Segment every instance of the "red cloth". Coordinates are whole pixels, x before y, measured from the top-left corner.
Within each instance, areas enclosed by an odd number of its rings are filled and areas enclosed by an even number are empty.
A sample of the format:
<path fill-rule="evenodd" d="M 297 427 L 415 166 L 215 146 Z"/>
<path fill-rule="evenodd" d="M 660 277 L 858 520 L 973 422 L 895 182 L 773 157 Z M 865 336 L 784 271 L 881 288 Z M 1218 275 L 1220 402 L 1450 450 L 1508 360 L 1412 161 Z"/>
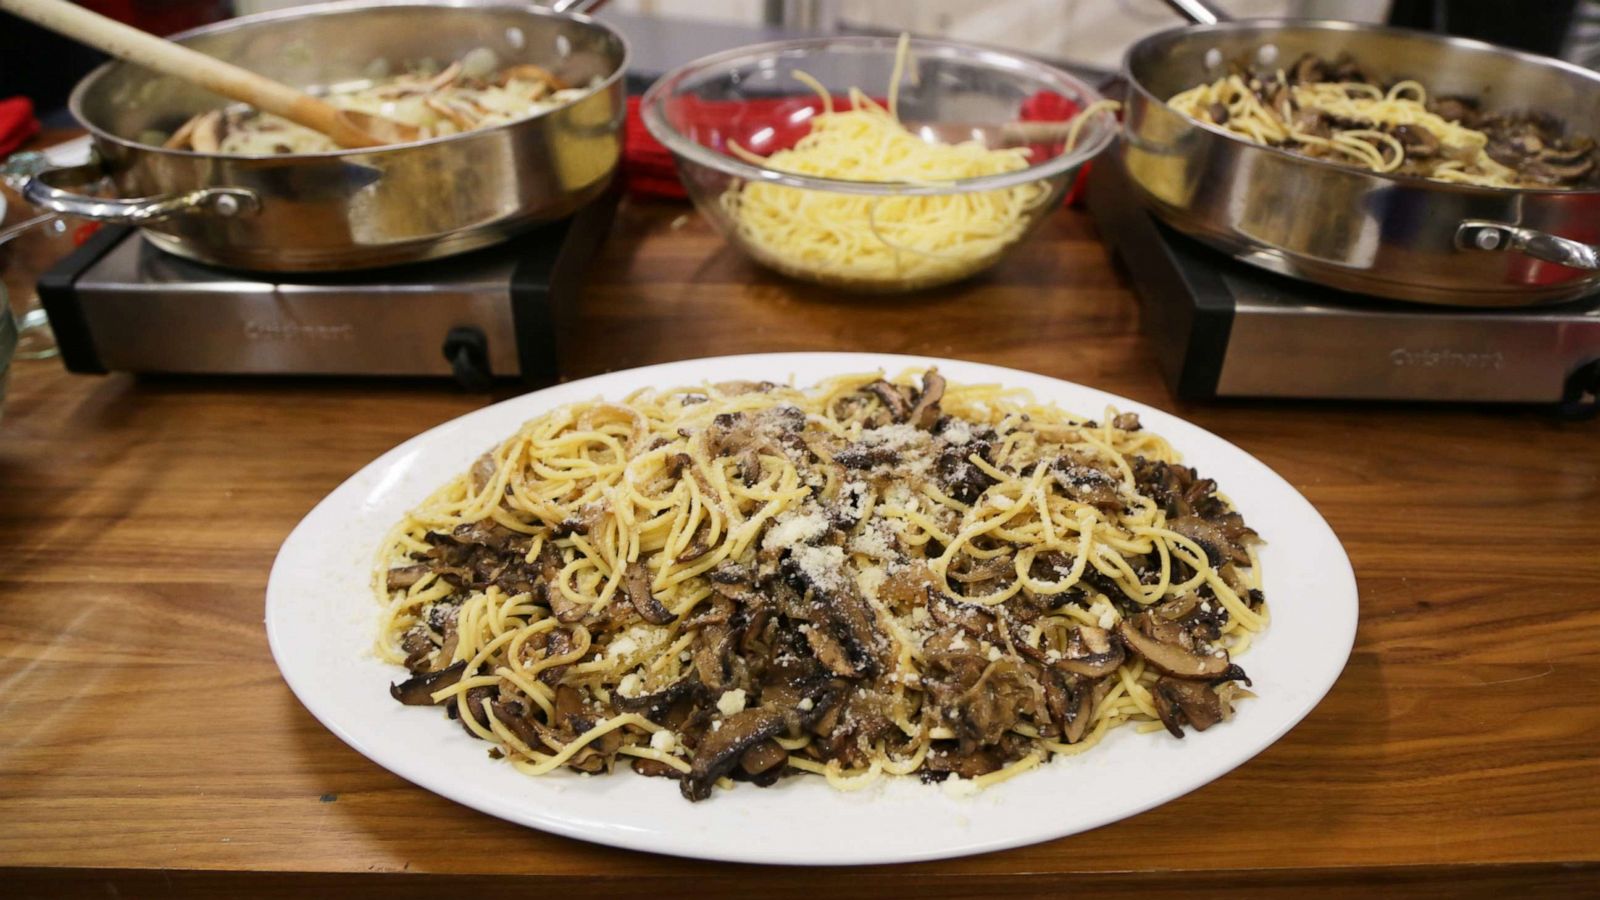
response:
<path fill-rule="evenodd" d="M 674 117 L 688 124 L 684 129 L 688 137 L 719 152 L 727 153 L 732 142 L 763 156 L 791 147 L 810 130 L 810 118 L 823 110 L 821 99 L 813 97 L 798 97 L 767 100 L 724 101 L 703 101 L 687 96 L 675 100 Z M 628 101 L 622 166 L 628 191 L 637 196 L 683 198 L 687 196 L 679 178 L 672 154 L 649 133 L 642 120 L 639 97 L 630 97 Z"/>
<path fill-rule="evenodd" d="M 634 196 L 657 197 L 680 199 L 686 198 L 686 192 L 678 177 L 672 154 L 650 134 L 642 121 L 639 98 L 631 95 L 627 101 L 622 168 L 625 185 L 628 192 Z"/>
<path fill-rule="evenodd" d="M 1079 107 L 1073 100 L 1052 92 L 1039 92 L 1030 97 L 1021 104 L 1019 111 L 1019 120 L 1026 121 L 1059 122 L 1068 121 L 1077 114 Z M 1086 180 L 1093 162 L 1088 162 L 1080 167 L 1064 199 L 1064 204 L 1070 206 L 1077 205 L 1082 198 Z M 1029 147 L 1031 158 L 1035 162 L 1058 155 L 1064 148 L 1064 141 L 1051 144 L 1036 144 Z"/>
<path fill-rule="evenodd" d="M 32 101 L 25 97 L 14 97 L 0 100 L 0 157 L 7 155 L 21 147 L 39 131 L 41 123 L 34 117 Z"/>

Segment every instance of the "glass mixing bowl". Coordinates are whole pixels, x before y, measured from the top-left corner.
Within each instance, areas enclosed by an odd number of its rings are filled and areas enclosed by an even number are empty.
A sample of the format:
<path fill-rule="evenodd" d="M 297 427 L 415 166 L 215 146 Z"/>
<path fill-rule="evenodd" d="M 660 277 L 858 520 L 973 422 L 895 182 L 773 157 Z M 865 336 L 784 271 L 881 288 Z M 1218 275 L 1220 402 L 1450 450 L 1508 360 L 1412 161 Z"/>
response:
<path fill-rule="evenodd" d="M 1065 147 L 1063 121 L 1102 98 L 1093 88 L 1061 69 L 1007 51 L 961 43 L 918 39 L 909 41 L 910 56 L 898 95 L 898 117 L 918 138 L 945 143 L 977 141 L 990 148 L 1027 147 L 1028 167 L 996 174 L 932 183 L 879 182 L 813 177 L 780 171 L 734 155 L 733 144 L 763 158 L 790 146 L 809 131 L 811 118 L 822 110 L 818 95 L 792 73 L 803 70 L 828 89 L 838 109 L 848 108 L 849 88 L 857 87 L 881 104 L 887 94 L 896 56 L 896 38 L 854 36 L 794 40 L 751 46 L 706 57 L 661 77 L 642 98 L 642 116 L 649 131 L 674 155 L 680 175 L 696 205 L 730 242 L 764 265 L 794 277 L 852 290 L 883 292 L 912 290 L 963 279 L 995 264 L 1059 203 L 1081 165 L 1106 147 L 1117 132 L 1114 117 L 1099 114 L 1084 122 L 1073 148 Z M 946 198 L 951 215 L 926 226 L 928 241 L 947 241 L 948 233 L 930 233 L 960 222 L 961 203 L 997 192 L 1016 192 L 1005 218 L 976 223 L 991 240 L 956 245 L 954 251 L 929 252 L 907 249 L 908 240 L 887 241 L 877 228 L 877 216 L 892 215 L 899 198 Z M 869 202 L 849 204 L 851 240 L 860 239 L 863 227 L 887 249 L 872 248 L 871 266 L 858 265 L 829 245 L 825 233 L 845 205 L 829 203 L 826 216 L 819 218 L 815 201 L 831 195 L 864 198 Z M 760 186 L 761 191 L 792 191 L 777 204 L 762 204 L 763 219 L 740 211 L 743 191 Z"/>

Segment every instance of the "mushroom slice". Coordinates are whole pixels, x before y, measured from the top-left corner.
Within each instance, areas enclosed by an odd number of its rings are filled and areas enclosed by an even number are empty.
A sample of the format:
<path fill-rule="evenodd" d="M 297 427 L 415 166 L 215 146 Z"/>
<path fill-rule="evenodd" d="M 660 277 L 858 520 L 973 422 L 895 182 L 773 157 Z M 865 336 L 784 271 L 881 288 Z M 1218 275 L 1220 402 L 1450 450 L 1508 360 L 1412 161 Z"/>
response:
<path fill-rule="evenodd" d="M 987 637 L 994 632 L 995 616 L 984 607 L 974 604 L 967 604 L 951 599 L 936 587 L 929 585 L 926 590 L 926 608 L 931 618 L 940 625 L 957 627 L 977 637 Z"/>
<path fill-rule="evenodd" d="M 590 616 L 591 607 L 585 604 L 572 601 L 552 582 L 546 593 L 546 598 L 555 617 L 561 622 L 567 624 L 573 624 L 584 620 Z"/>
<path fill-rule="evenodd" d="M 201 153 L 218 153 L 226 128 L 222 110 L 212 110 L 190 120 L 180 131 L 188 129 L 187 142 L 192 150 Z"/>
<path fill-rule="evenodd" d="M 413 586 L 431 571 L 428 565 L 422 564 L 414 564 L 414 565 L 392 568 L 387 571 L 385 578 L 386 590 L 391 591 L 403 590 Z"/>
<path fill-rule="evenodd" d="M 1163 677 L 1156 682 L 1151 691 L 1158 714 L 1170 733 L 1179 738 L 1183 738 L 1183 726 L 1188 723 L 1198 731 L 1204 731 L 1224 718 L 1223 704 L 1215 689 L 1203 682 Z"/>
<path fill-rule="evenodd" d="M 865 386 L 864 390 L 873 394 L 880 400 L 890 415 L 893 422 L 900 423 L 907 421 L 912 408 L 898 387 L 884 380 L 880 379 Z"/>
<path fill-rule="evenodd" d="M 548 752 L 549 748 L 536 728 L 536 721 L 529 706 L 522 700 L 494 699 L 491 704 L 495 717 L 530 748 L 536 752 Z"/>
<path fill-rule="evenodd" d="M 922 390 L 907 415 L 906 420 L 922 430 L 930 429 L 938 419 L 940 414 L 940 405 L 947 382 L 933 367 L 924 374 Z"/>
<path fill-rule="evenodd" d="M 1180 516 L 1168 522 L 1166 528 L 1189 539 L 1201 547 L 1212 567 L 1219 567 L 1228 562 L 1244 565 L 1249 564 L 1249 557 L 1242 546 L 1230 539 L 1218 525 L 1197 516 Z"/>
<path fill-rule="evenodd" d="M 497 86 L 504 87 L 512 81 L 521 81 L 542 84 L 551 90 L 561 90 L 569 87 L 564 81 L 546 69 L 537 65 L 524 63 L 507 67 L 501 71 L 496 82 Z"/>
<path fill-rule="evenodd" d="M 1108 631 L 1093 626 L 1079 625 L 1068 639 L 1067 646 L 1061 658 L 1053 663 L 1054 668 L 1089 678 L 1098 678 L 1115 672 L 1125 658 L 1124 647 Z"/>
<path fill-rule="evenodd" d="M 675 620 L 676 616 L 664 607 L 651 593 L 648 571 L 642 562 L 635 561 L 627 566 L 625 588 L 628 598 L 634 609 L 645 621 L 655 625 L 665 625 Z"/>
<path fill-rule="evenodd" d="M 640 713 L 653 722 L 660 723 L 678 702 L 688 699 L 697 703 L 704 700 L 708 693 L 705 687 L 693 679 L 685 678 L 670 685 L 655 693 L 629 698 L 614 692 L 612 696 L 612 703 L 619 711 Z"/>
<path fill-rule="evenodd" d="M 1044 679 L 1045 703 L 1051 717 L 1060 728 L 1063 741 L 1069 744 L 1076 743 L 1084 737 L 1092 721 L 1094 706 L 1103 694 L 1095 683 L 1078 676 L 1055 674 Z"/>
<path fill-rule="evenodd" d="M 470 471 L 470 481 L 472 490 L 475 494 L 481 492 L 494 478 L 498 470 L 498 464 L 492 451 L 483 454 L 475 461 Z"/>
<path fill-rule="evenodd" d="M 759 775 L 782 765 L 788 759 L 788 753 L 775 741 L 769 739 L 751 747 L 742 754 L 739 761 L 739 767 L 745 775 L 752 776 Z"/>
<path fill-rule="evenodd" d="M 1121 621 L 1118 626 L 1118 634 L 1127 648 L 1140 655 L 1154 668 L 1164 674 L 1181 678 L 1215 680 L 1227 676 L 1234 668 L 1224 650 L 1218 655 L 1194 652 L 1176 643 L 1162 642 L 1142 631 L 1141 626 L 1149 625 L 1148 613 L 1142 613 L 1134 619 Z"/>
<path fill-rule="evenodd" d="M 474 120 L 468 116 L 466 112 L 457 105 L 449 101 L 431 96 L 427 96 L 422 99 L 425 105 L 450 121 L 461 131 L 471 131 L 475 125 Z"/>
<path fill-rule="evenodd" d="M 423 85 L 423 90 L 427 93 L 434 93 L 449 88 L 457 81 L 461 74 L 462 64 L 457 60 Z"/>
<path fill-rule="evenodd" d="M 394 699 L 406 705 L 435 705 L 432 694 L 455 685 L 460 679 L 466 668 L 466 660 L 455 663 L 439 671 L 416 675 L 402 682 L 391 685 L 390 692 Z"/>
<path fill-rule="evenodd" d="M 167 149 L 184 149 L 189 146 L 194 131 L 199 121 L 208 114 L 201 113 L 190 117 L 164 142 L 163 147 Z"/>
<path fill-rule="evenodd" d="M 688 800 L 697 801 L 708 798 L 715 782 L 733 768 L 747 751 L 776 736 L 784 729 L 785 718 L 781 712 L 764 707 L 740 712 L 723 720 L 720 728 L 706 732 L 697 750 L 691 771 L 680 780 L 680 790 Z"/>

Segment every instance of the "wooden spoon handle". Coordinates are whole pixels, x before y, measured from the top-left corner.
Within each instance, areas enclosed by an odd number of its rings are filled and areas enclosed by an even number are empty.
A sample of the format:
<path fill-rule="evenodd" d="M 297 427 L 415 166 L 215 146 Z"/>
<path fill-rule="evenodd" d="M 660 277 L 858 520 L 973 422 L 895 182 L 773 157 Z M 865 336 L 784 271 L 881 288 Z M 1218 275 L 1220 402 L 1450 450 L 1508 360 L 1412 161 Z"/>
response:
<path fill-rule="evenodd" d="M 351 123 L 340 110 L 299 90 L 234 65 L 136 29 L 63 0 L 0 0 L 0 8 L 120 59 L 193 83 L 223 96 L 240 101 L 326 134 L 344 147 L 371 147 L 382 143 Z"/>

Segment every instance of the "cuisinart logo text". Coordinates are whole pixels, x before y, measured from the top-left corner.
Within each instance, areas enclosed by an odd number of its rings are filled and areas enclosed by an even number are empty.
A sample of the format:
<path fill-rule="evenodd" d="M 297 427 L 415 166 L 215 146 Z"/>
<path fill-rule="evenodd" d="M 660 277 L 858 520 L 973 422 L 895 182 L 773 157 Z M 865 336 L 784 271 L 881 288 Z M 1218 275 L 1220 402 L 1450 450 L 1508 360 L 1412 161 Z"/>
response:
<path fill-rule="evenodd" d="M 1452 368 L 1457 369 L 1501 369 L 1505 363 L 1502 352 L 1466 352 L 1443 349 L 1426 349 L 1414 350 L 1401 347 L 1393 349 L 1389 354 L 1390 362 L 1397 367 Z"/>
<path fill-rule="evenodd" d="M 307 325 L 292 323 L 250 321 L 245 323 L 244 329 L 246 338 L 255 341 L 332 341 L 351 340 L 354 336 L 354 327 L 350 324 L 318 325 Z"/>

